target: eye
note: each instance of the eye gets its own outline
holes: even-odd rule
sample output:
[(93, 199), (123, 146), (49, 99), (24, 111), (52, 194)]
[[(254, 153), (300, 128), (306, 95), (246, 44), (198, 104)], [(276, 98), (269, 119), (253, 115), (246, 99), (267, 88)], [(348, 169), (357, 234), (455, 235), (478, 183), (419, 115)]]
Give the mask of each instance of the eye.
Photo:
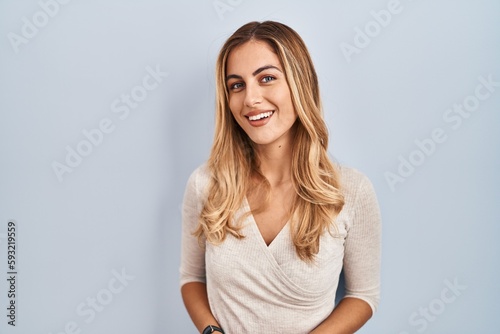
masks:
[(264, 76), (261, 80), (261, 82), (266, 83), (268, 83), (276, 79), (272, 76)]
[(234, 83), (229, 85), (229, 89), (232, 90), (237, 90), (243, 88), (244, 84), (240, 82), (236, 82)]

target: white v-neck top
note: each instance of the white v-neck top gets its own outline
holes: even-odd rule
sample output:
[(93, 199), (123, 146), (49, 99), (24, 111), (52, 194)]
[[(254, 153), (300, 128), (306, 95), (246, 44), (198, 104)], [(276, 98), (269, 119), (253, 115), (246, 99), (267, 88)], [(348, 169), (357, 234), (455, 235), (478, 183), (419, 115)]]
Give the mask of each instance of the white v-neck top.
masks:
[[(320, 240), (320, 249), (313, 263), (305, 263), (297, 255), (291, 238), (289, 224), (285, 226), (271, 243), (267, 246), (252, 216), (248, 215), (242, 222), (244, 239), (237, 239), (229, 235), (221, 245), (216, 246), (205, 242), (205, 250), (199, 246), (197, 238), (192, 235), (198, 224), (198, 218), (207, 195), (207, 188), (210, 176), (207, 167), (203, 165), (193, 172), (187, 184), (183, 205), (183, 225), (180, 275), (180, 285), (190, 282), (206, 282), (209, 301), (212, 313), (226, 333), (308, 333), (322, 322), (332, 311), (335, 305), (335, 296), (340, 274), (343, 267), (346, 284), (346, 297), (360, 298), (368, 303), (374, 313), (378, 305), (380, 285), (380, 213), (376, 197), (371, 182), (362, 174), (356, 170), (344, 167), (340, 168), (342, 189), (345, 199), (344, 207), (336, 219), (337, 228), (323, 234)], [(236, 217), (250, 210), (245, 200)]]

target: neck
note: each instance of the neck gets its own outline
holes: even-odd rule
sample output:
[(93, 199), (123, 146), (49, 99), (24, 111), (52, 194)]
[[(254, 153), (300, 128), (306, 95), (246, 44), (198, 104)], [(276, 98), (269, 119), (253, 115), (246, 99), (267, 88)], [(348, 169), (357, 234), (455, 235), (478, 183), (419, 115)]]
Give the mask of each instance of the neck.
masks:
[(287, 138), (283, 138), (271, 144), (265, 145), (257, 145), (255, 149), (259, 159), (261, 172), (267, 179), (269, 181), (272, 188), (290, 182), (291, 178), (292, 143), (292, 134), (288, 134)]

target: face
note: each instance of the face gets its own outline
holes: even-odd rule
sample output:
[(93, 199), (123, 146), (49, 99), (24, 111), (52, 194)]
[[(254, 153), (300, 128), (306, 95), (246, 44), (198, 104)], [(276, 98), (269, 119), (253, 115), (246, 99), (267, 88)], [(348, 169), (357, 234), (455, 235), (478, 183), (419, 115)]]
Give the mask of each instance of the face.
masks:
[(286, 81), (285, 75), (278, 57), (266, 42), (250, 41), (233, 49), (228, 56), (226, 71), (226, 82), (229, 93), (229, 107), (236, 121), (255, 144), (259, 147), (271, 145), (280, 146), (290, 144), (292, 140), (292, 134), (291, 129), (297, 118), (297, 114), (292, 103), (289, 87)]

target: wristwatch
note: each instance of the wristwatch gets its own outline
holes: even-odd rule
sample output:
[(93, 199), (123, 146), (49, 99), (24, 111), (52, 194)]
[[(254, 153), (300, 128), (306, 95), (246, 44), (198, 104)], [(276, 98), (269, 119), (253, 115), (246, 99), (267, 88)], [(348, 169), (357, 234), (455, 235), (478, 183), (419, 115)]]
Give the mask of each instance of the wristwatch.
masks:
[(224, 331), (220, 328), (216, 326), (210, 325), (203, 330), (202, 334), (207, 334), (217, 332), (223, 333), (224, 334)]

